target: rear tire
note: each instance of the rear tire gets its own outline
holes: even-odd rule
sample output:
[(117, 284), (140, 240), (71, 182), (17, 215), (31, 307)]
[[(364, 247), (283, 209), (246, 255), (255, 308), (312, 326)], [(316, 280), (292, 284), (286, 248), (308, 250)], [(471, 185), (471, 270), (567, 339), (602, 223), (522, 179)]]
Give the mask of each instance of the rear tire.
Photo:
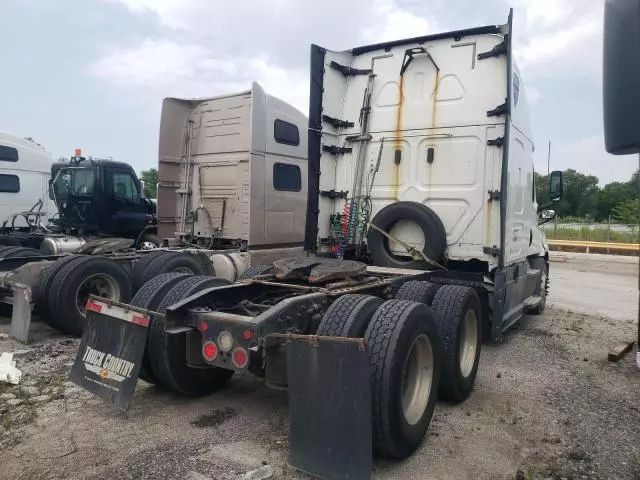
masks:
[(143, 281), (144, 272), (149, 264), (156, 258), (169, 252), (165, 251), (158, 251), (145, 254), (138, 260), (133, 264), (131, 276), (133, 285), (134, 291), (138, 290), (147, 282)]
[[(223, 387), (235, 372), (215, 367), (201, 368), (190, 367), (186, 362), (186, 342), (170, 343), (165, 330), (166, 319), (153, 315), (149, 328), (149, 334), (147, 348), (152, 369), (154, 374), (165, 387), (178, 393), (189, 396), (200, 396), (209, 394)], [(158, 312), (163, 313), (166, 308), (192, 295), (205, 288), (228, 285), (228, 281), (222, 279), (190, 277), (183, 280), (173, 287), (166, 295), (158, 306)]]
[(441, 285), (432, 283), (427, 281), (409, 281), (402, 285), (396, 294), (394, 299), (413, 301), (431, 306), (434, 298)]
[[(166, 273), (158, 276), (144, 284), (131, 300), (131, 305), (148, 310), (157, 311), (158, 306), (168, 291), (181, 281), (190, 276), (184, 273)], [(145, 348), (142, 364), (138, 376), (149, 383), (156, 384), (160, 383), (157, 378), (153, 373), (150, 362), (147, 348)]]
[(49, 308), (49, 293), (53, 282), (56, 275), (63, 267), (71, 262), (76, 262), (84, 256), (78, 255), (69, 255), (59, 259), (51, 264), (42, 272), (39, 283), (39, 291), (34, 292), (34, 298), (36, 298), (36, 308), (40, 319), (41, 319), (54, 328), (60, 328), (57, 323), (56, 319), (51, 314)]
[(440, 343), (435, 322), (436, 315), (428, 306), (414, 302), (398, 300), (389, 300), (381, 305), (374, 315), (364, 336), (368, 351), (371, 375), (373, 426), (373, 448), (377, 453), (399, 459), (405, 459), (417, 449), (426, 433), (435, 408), (440, 374)]
[(50, 315), (54, 318), (54, 322), (61, 330), (81, 337), (85, 325), (86, 313), (84, 306), (88, 297), (92, 293), (113, 300), (125, 303), (130, 300), (132, 289), (130, 279), (125, 269), (113, 261), (103, 257), (85, 256), (79, 258), (77, 262), (71, 262), (65, 265), (55, 276), (48, 295)]
[(480, 358), (482, 333), (482, 311), (480, 299), (474, 289), (466, 286), (444, 285), (438, 292), (433, 300), (432, 307), (437, 314), (437, 324), (442, 346), (442, 374), (440, 385), (439, 398), (451, 402), (458, 403), (464, 401), (470, 394), (474, 385)]
[(322, 336), (343, 337), (358, 338), (363, 337), (370, 321), (376, 311), (384, 301), (372, 296), (353, 294), (348, 294), (340, 297), (331, 305), (324, 315), (315, 334)]
[(139, 279), (141, 285), (160, 274), (173, 272), (188, 273), (193, 275), (214, 276), (213, 266), (210, 261), (206, 263), (202, 261), (200, 257), (189, 253), (164, 252), (164, 254), (153, 258), (145, 267)]

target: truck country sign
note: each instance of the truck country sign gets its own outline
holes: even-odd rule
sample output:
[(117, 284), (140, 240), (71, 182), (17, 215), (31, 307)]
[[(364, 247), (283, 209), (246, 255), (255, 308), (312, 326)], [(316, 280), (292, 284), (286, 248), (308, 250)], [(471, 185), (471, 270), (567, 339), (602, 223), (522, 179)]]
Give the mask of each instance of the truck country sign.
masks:
[[(124, 411), (129, 407), (137, 381), (142, 362), (150, 320), (148, 315), (113, 305), (91, 298), (86, 306), (87, 316), (85, 329), (77, 356), (69, 376), (71, 381)], [(128, 341), (122, 342), (123, 337)]]

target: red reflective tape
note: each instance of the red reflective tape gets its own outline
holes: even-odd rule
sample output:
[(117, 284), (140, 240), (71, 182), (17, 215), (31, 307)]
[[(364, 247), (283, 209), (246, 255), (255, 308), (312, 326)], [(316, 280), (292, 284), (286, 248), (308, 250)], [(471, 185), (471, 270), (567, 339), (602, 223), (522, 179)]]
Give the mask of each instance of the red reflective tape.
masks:
[(102, 311), (102, 305), (89, 301), (88, 301), (85, 307), (85, 309), (99, 313)]
[(132, 319), (132, 323), (145, 327), (149, 327), (150, 320), (148, 317), (140, 315), (133, 315)]

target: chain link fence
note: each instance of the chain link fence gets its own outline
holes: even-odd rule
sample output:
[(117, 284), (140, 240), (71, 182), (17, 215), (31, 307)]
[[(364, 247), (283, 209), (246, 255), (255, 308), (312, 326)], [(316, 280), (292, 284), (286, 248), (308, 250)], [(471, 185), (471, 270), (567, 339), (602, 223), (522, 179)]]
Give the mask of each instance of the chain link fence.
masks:
[(541, 225), (548, 239), (559, 240), (572, 240), (602, 242), (627, 243), (640, 243), (640, 230), (638, 225), (628, 225), (608, 223), (594, 223), (590, 224), (574, 223), (565, 223), (554, 221)]

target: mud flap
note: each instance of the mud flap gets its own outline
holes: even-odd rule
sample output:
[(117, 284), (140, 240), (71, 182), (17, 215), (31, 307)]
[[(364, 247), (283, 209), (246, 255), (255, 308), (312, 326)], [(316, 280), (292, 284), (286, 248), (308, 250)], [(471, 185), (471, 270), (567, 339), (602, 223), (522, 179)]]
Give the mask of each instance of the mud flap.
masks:
[(290, 421), (289, 444), (289, 462), (291, 466), (311, 475), (327, 480), (340, 479), (371, 479), (372, 467), (372, 423), (369, 362), (363, 339), (291, 335), (287, 344), (287, 368)]
[(129, 406), (135, 389), (148, 335), (149, 316), (141, 313), (96, 301), (90, 301), (87, 305), (87, 319), (77, 356), (68, 378), (74, 383), (120, 409), (127, 410)]

